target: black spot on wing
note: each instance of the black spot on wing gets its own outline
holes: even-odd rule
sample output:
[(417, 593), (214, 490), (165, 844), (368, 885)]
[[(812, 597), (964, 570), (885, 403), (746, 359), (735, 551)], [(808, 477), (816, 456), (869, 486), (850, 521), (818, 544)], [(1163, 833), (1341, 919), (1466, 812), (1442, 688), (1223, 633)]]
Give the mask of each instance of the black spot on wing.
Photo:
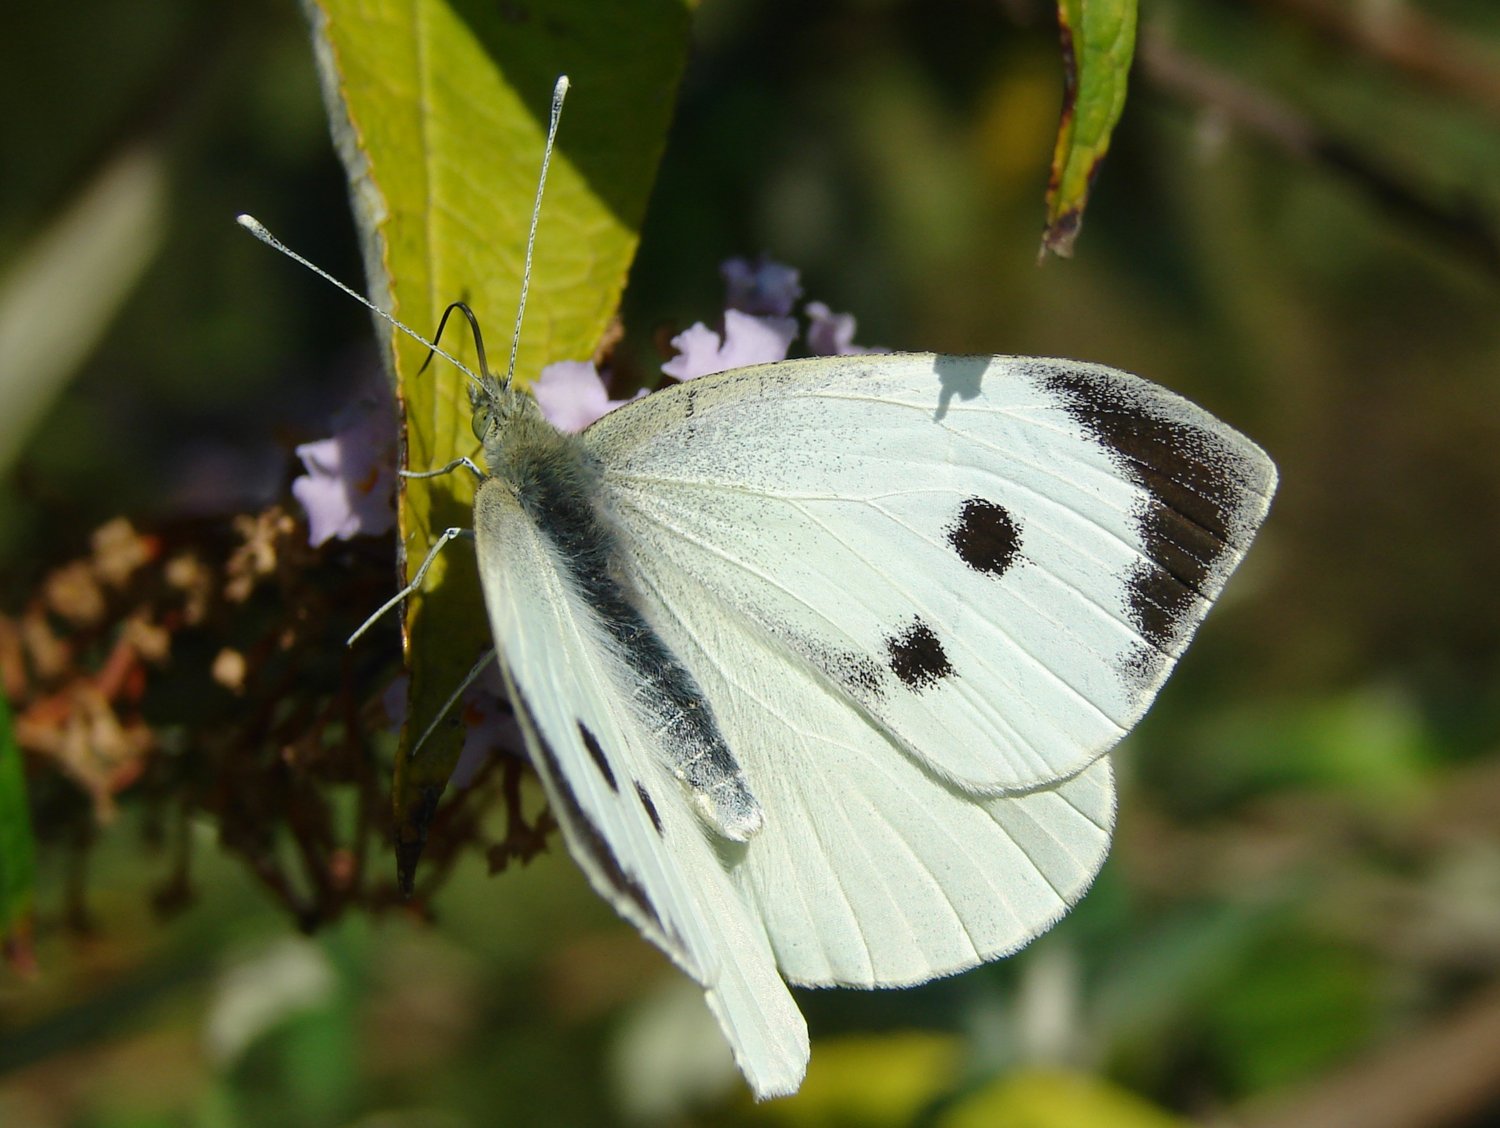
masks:
[(587, 856), (594, 869), (620, 898), (630, 904), (663, 935), (675, 935), (663, 920), (641, 883), (622, 866), (606, 839), (578, 801), (567, 776), (553, 751), (544, 738), (528, 706), (522, 701), (527, 727), (535, 738), (531, 746), (544, 762), (539, 765), (545, 780), (550, 783), (549, 796), (556, 807), (559, 823), (572, 832), (574, 848)]
[(635, 780), (634, 785), (637, 796), (642, 806), (646, 812), (659, 836), (664, 835), (664, 827), (656, 807), (645, 787), (639, 782)]
[[(1245, 548), (1249, 529), (1245, 521), (1253, 505), (1252, 485), (1260, 476), (1247, 453), (1226, 443), (1222, 436), (1173, 414), (1170, 400), (1156, 401), (1141, 388), (1093, 370), (1048, 369), (1040, 375), (1043, 386), (1060, 398), (1066, 411), (1100, 442), (1118, 468), (1147, 493), (1134, 515), (1146, 559), (1135, 564), (1127, 580), (1128, 613), (1145, 641), (1169, 655), (1179, 652), (1223, 580), (1221, 560)], [(1159, 665), (1137, 655), (1133, 661), (1143, 666)]]
[(977, 496), (964, 501), (954, 522), (946, 530), (948, 542), (968, 567), (997, 578), (1005, 574), (1019, 558), (1021, 539), (1020, 525), (1007, 509), (996, 503)]
[(953, 673), (953, 668), (936, 634), (920, 618), (916, 618), (898, 634), (886, 638), (889, 668), (901, 682), (913, 691), (922, 691), (930, 688)]
[(605, 755), (597, 740), (590, 730), (580, 721), (577, 726), (581, 738), (593, 762), (614, 794), (619, 794), (617, 781)]

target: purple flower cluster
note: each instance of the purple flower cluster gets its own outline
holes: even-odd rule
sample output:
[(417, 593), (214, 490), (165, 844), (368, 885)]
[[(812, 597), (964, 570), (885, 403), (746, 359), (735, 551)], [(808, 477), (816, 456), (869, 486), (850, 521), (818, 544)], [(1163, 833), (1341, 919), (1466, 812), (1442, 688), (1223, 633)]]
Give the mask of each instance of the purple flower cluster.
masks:
[[(736, 257), (720, 267), (727, 287), (722, 334), (699, 322), (671, 339), (679, 354), (662, 365), (663, 374), (680, 381), (747, 366), (785, 360), (798, 335), (800, 322), (791, 314), (802, 293), (798, 270), (762, 257), (753, 261)], [(562, 431), (578, 432), (601, 416), (628, 401), (609, 399), (603, 375), (588, 362), (564, 362), (544, 367), (533, 390), (545, 417)], [(811, 355), (847, 355), (886, 351), (854, 345), (855, 320), (852, 314), (834, 314), (824, 302), (807, 302), (802, 310), (807, 322), (805, 341)]]

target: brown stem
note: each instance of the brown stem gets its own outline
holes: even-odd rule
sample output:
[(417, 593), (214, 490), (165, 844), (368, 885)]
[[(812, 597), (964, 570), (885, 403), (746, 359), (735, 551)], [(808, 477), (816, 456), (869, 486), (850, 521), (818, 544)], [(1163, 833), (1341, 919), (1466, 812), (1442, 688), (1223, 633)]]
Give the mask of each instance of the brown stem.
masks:
[(1257, 0), (1261, 7), (1288, 15), (1308, 26), (1325, 39), (1379, 61), (1441, 91), (1465, 100), (1500, 120), (1500, 53), (1479, 51), (1469, 39), (1457, 34), (1409, 3), (1351, 3), (1347, 0)]
[(1137, 49), (1138, 74), (1151, 87), (1185, 103), (1212, 108), (1250, 136), (1294, 156), (1337, 173), (1397, 217), (1460, 258), (1476, 264), (1492, 277), (1500, 278), (1500, 243), (1489, 217), (1476, 201), (1467, 198), (1439, 199), (1395, 170), (1380, 166), (1352, 146), (1331, 135), (1306, 116), (1270, 94), (1176, 49), (1160, 32), (1147, 29), (1140, 36)]

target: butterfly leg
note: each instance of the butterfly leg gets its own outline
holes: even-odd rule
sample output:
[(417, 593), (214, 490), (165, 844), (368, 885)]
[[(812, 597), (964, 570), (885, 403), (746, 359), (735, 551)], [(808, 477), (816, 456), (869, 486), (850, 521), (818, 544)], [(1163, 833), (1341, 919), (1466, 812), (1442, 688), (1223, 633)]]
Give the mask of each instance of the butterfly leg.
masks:
[(434, 470), (422, 471), (399, 470), (397, 475), (409, 479), (427, 479), (439, 477), (452, 472), (462, 466), (470, 470), (478, 479), (483, 480), (485, 475), (469, 457), (459, 457), (442, 467)]
[(348, 639), (346, 645), (352, 645), (376, 622), (411, 594), (420, 589), (427, 573), (438, 554), (454, 539), (463, 538), (473, 539), (473, 530), (450, 527), (446, 529), (429, 551), (409, 584), (403, 588), (366, 619)]
[(408, 756), (414, 756), (421, 749), (440, 723), (450, 712), (457, 703), (462, 695), (497, 657), (496, 649), (491, 647), (481, 656), (459, 685), (450, 696), (417, 741), (412, 746)]
[[(473, 538), (472, 530), (447, 528), (428, 553), (411, 582), (366, 619), (347, 641), (347, 645), (351, 645), (375, 622), (413, 592), (419, 589), (433, 561), (441, 550), (454, 539), (461, 537)], [(422, 471), (397, 470), (398, 476), (409, 479), (428, 479), (442, 476), (464, 466), (482, 480), (485, 476), (471, 459), (462, 456), (437, 469)]]

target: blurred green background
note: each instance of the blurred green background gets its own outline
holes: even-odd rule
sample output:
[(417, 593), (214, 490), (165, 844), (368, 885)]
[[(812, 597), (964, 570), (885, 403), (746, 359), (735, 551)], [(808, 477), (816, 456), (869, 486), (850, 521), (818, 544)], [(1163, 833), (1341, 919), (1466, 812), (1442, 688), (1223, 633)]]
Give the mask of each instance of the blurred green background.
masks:
[[(720, 0), (696, 14), (695, 47), (624, 308), (625, 356), (646, 367), (656, 330), (717, 315), (720, 259), (763, 251), (801, 268), (807, 296), (859, 316), (859, 341), (898, 348), (1065, 355), (1133, 370), (1188, 395), (1260, 442), (1280, 464), (1282, 488), (1260, 540), (1149, 717), (1115, 755), (1122, 783), (1118, 843), (1095, 889), (1059, 927), (1016, 958), (911, 992), (802, 994), (815, 1039), (811, 1074), (799, 1098), (753, 1108), (734, 1079), (695, 991), (591, 894), (562, 850), (494, 878), (467, 864), (436, 902), (437, 924), (358, 918), (304, 939), (202, 826), (195, 904), (163, 921), (149, 903), (168, 863), (145, 839), (128, 794), (90, 853), (90, 933), (64, 927), (61, 889), (79, 878), (57, 852), (40, 856), (36, 978), (0, 971), (0, 1124), (6, 1128), (663, 1123), (1149, 1125), (1207, 1121), (1283, 1125), (1500, 1125), (1500, 255), (1500, 9), (1490, 0), (1377, 5), (1296, 0), (1181, 0), (1149, 6), (1142, 63), (1072, 261), (1035, 261), (1062, 74), (1052, 11), (1034, 0)], [(292, 444), (326, 435), (331, 415), (378, 365), (367, 315), (244, 237), (232, 216), (252, 209), (316, 262), (357, 283), (360, 259), (299, 12), (292, 3), (93, 0), (9, 12), (0, 78), (0, 380), (11, 474), (0, 500), (0, 557), (8, 610), (105, 520), (230, 512), (275, 498), (289, 476)], [(12, 301), (42, 238), (72, 247), (31, 308)], [(1417, 57), (1378, 50), (1379, 27), (1413, 14), (1421, 23), (1397, 36)]]

